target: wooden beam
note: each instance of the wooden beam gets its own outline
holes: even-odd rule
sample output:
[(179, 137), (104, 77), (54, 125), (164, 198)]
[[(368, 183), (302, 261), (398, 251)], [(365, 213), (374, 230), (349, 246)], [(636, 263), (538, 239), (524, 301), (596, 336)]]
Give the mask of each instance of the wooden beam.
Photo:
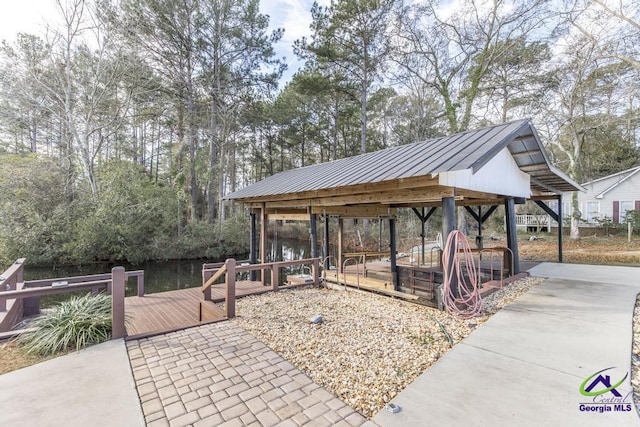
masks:
[(310, 199), (305, 199), (285, 201), (275, 201), (265, 202), (267, 208), (295, 207), (310, 206), (314, 207), (321, 206), (344, 206), (354, 204), (383, 204), (406, 203), (433, 201), (439, 200), (444, 197), (453, 197), (454, 189), (450, 187), (429, 187), (425, 188), (358, 194)]
[(264, 196), (235, 199), (236, 201), (244, 203), (250, 203), (276, 201), (294, 201), (300, 199), (307, 199), (346, 195), (366, 193), (376, 193), (382, 191), (392, 191), (433, 186), (438, 186), (438, 177), (432, 178), (428, 176), (423, 176), (404, 178), (386, 181), (358, 184), (310, 191)]
[(516, 158), (517, 157), (521, 157), (531, 155), (537, 155), (541, 154), (541, 151), (538, 149), (534, 150), (532, 150), (519, 152), (515, 153), (511, 153), (512, 157)]
[(554, 194), (550, 195), (538, 195), (532, 196), (528, 199), (530, 200), (535, 201), (541, 201), (558, 200), (558, 196), (557, 194)]
[(482, 217), (482, 222), (484, 223), (493, 213), (497, 208), (499, 206), (495, 205), (494, 205), (489, 208), (489, 209)]
[(518, 167), (524, 172), (529, 172), (544, 171), (548, 171), (549, 169), (548, 165), (546, 163), (543, 163), (539, 164), (534, 164), (526, 166), (524, 166)]
[(544, 201), (536, 200), (535, 199), (535, 204), (542, 208), (551, 218), (558, 222), (559, 222), (558, 215), (558, 214), (551, 209)]
[(386, 216), (395, 215), (396, 209), (381, 205), (346, 205), (348, 206), (328, 207), (311, 207), (311, 214), (334, 215), (349, 218), (373, 218), (381, 216)]
[[(468, 198), (456, 197), (455, 200), (456, 206), (483, 206), (501, 204), (503, 203), (504, 199), (503, 197), (494, 198), (490, 199), (480, 199)], [(429, 202), (409, 203), (396, 203), (390, 204), (391, 207), (396, 208), (428, 207), (440, 207), (443, 203), (440, 201), (434, 202), (433, 200)]]
[(270, 220), (281, 220), (302, 221), (308, 221), (309, 219), (309, 214), (305, 213), (301, 214), (269, 214), (268, 216)]
[(482, 192), (471, 190), (462, 189), (456, 186), (456, 191), (455, 196), (461, 196), (466, 199), (467, 198), (477, 199), (490, 200), (494, 200), (499, 198), (499, 196), (495, 194), (491, 193)]
[(479, 215), (479, 214), (474, 211), (468, 206), (464, 206), (465, 210), (479, 223), (481, 222), (481, 218)]

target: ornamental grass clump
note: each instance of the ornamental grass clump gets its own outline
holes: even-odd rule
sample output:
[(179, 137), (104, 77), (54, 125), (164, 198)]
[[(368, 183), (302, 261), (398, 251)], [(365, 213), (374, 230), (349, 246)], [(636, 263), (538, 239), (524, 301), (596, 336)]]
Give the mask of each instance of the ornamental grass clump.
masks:
[(81, 297), (74, 297), (55, 306), (51, 311), (35, 320), (29, 325), (28, 330), (18, 338), (17, 343), (29, 354), (34, 354), (45, 356), (72, 349), (80, 350), (88, 345), (100, 343), (110, 338), (112, 328), (111, 309), (111, 296), (104, 294), (94, 296), (88, 294)]

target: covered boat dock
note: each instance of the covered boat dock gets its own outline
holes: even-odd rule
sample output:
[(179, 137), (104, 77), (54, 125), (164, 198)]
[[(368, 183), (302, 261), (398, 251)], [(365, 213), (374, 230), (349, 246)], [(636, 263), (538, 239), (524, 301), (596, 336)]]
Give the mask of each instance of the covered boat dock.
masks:
[[(425, 277), (433, 278), (433, 273), (423, 266), (411, 267), (405, 272), (398, 262), (396, 243), (396, 213), (398, 208), (411, 208), (422, 222), (424, 247), (424, 225), (437, 208), (442, 208), (442, 235), (446, 237), (456, 227), (456, 206), (463, 206), (478, 223), (478, 229), (481, 234), (482, 225), (499, 206), (504, 206), (505, 211), (507, 242), (504, 268), (512, 275), (520, 272), (515, 216), (515, 205), (531, 199), (541, 206), (556, 220), (562, 218), (562, 212), (551, 210), (544, 201), (555, 200), (560, 211), (562, 192), (582, 190), (580, 186), (551, 164), (533, 124), (527, 119), (507, 123), (305, 167), (284, 171), (228, 195), (226, 199), (242, 203), (249, 208), (251, 218), (250, 263), (266, 262), (268, 220), (303, 220), (311, 222), (311, 256), (322, 258), (326, 277), (330, 277), (329, 260), (335, 256), (337, 270), (333, 275), (339, 282), (341, 274), (347, 282), (348, 268), (342, 264), (345, 258), (343, 225), (346, 218), (375, 218), (388, 221), (389, 238), (388, 281), (393, 292), (414, 290), (415, 279), (426, 281)], [(337, 254), (329, 251), (329, 224), (333, 217), (338, 221)], [(318, 219), (324, 223), (324, 242), (320, 255), (317, 232)], [(558, 258), (562, 262), (562, 231), (559, 227)], [(350, 267), (357, 280), (366, 267)], [(259, 243), (257, 237), (260, 224)]]

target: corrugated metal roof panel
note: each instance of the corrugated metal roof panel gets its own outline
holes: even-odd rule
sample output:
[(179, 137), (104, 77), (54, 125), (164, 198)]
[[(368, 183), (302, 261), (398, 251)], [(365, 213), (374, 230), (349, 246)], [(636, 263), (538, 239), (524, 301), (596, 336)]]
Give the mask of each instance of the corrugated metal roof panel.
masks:
[(525, 119), (421, 142), (396, 147), (329, 162), (281, 172), (226, 196), (225, 199), (249, 199), (259, 197), (279, 195), (334, 188), (360, 184), (382, 182), (396, 179), (423, 176), (449, 171), (469, 169), (476, 171), (507, 145), (519, 167), (541, 165), (542, 170), (530, 172), (530, 176), (538, 178), (542, 184), (564, 191), (572, 191), (565, 188), (576, 188), (571, 180), (550, 165), (535, 131), (529, 120)]

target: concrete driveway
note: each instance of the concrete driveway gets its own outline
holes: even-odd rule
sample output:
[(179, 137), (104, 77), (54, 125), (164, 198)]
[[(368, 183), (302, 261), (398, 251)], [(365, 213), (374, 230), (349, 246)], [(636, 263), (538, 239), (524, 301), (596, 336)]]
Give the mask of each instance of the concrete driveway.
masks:
[[(545, 282), (499, 312), (444, 356), (392, 401), (402, 409), (398, 414), (382, 411), (372, 420), (381, 426), (436, 425), (539, 426), (543, 425), (620, 426), (638, 426), (640, 421), (631, 397), (630, 370), (633, 310), (636, 296), (640, 291), (640, 268), (542, 263), (529, 271), (534, 276), (549, 277)], [(623, 382), (607, 393), (602, 391), (619, 382)], [(603, 393), (593, 396), (584, 396), (581, 389), (588, 394)]]

